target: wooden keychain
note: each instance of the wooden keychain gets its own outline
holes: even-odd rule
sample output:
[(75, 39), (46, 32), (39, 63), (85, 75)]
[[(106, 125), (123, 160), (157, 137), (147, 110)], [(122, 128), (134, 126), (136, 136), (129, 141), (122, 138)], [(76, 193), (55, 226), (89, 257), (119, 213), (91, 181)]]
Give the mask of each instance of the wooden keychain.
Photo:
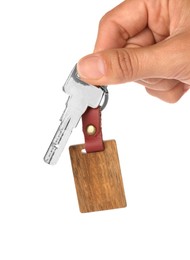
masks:
[(120, 208), (126, 207), (127, 206), (124, 189), (116, 144), (116, 140), (103, 141), (102, 137), (101, 118), (101, 107), (96, 108), (88, 108), (82, 117), (83, 131), (85, 139), (85, 144), (70, 146), (69, 150), (77, 194), (79, 206), (81, 213)]

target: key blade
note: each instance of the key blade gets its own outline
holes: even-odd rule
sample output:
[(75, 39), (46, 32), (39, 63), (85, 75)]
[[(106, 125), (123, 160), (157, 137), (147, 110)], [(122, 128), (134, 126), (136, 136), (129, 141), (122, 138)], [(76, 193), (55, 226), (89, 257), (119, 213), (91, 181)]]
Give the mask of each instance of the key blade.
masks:
[(49, 164), (53, 165), (56, 164), (60, 157), (74, 128), (76, 127), (80, 119), (82, 114), (84, 113), (87, 108), (86, 106), (77, 107), (73, 107), (72, 104), (72, 99), (70, 99), (70, 101), (69, 105), (66, 109), (61, 118), (61, 122), (47, 151), (44, 157), (44, 161)]
[[(65, 130), (62, 134), (62, 136), (59, 143), (54, 143), (54, 140), (53, 140), (48, 149), (45, 156), (44, 157), (44, 161), (49, 164), (51, 165), (55, 165), (58, 161), (70, 136), (72, 132), (72, 131), (70, 128), (69, 130)], [(64, 139), (63, 137), (64, 135)], [(59, 130), (58, 131), (59, 133)]]
[(44, 157), (44, 161), (49, 164), (53, 165), (56, 164), (60, 157), (60, 156), (64, 149), (70, 136), (72, 132), (73, 127), (68, 127), (71, 122), (71, 119), (69, 119), (67, 123), (65, 121), (61, 123), (57, 130), (57, 131), (47, 151)]

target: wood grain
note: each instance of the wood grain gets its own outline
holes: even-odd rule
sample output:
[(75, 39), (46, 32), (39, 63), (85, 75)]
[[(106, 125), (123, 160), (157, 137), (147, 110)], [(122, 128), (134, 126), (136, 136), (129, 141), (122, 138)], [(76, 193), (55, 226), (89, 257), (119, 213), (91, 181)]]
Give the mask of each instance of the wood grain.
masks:
[(105, 150), (100, 152), (88, 153), (84, 153), (80, 152), (84, 149), (84, 144), (72, 146), (69, 148), (73, 172), (77, 194), (80, 210), (82, 213), (89, 212), (112, 209), (126, 207), (126, 201), (123, 184), (120, 167), (116, 144), (115, 140), (111, 140), (107, 141), (104, 141)]

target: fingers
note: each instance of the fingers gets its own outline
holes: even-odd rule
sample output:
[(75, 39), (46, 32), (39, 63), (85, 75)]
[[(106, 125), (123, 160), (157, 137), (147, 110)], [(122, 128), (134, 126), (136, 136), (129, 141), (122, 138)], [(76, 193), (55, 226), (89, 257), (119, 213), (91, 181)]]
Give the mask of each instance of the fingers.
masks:
[(165, 91), (156, 90), (152, 89), (146, 88), (146, 90), (149, 94), (162, 100), (163, 101), (170, 103), (175, 103), (185, 94), (187, 90), (183, 83), (178, 83), (176, 86), (169, 90)]
[(129, 48), (138, 47), (142, 47), (149, 46), (155, 44), (155, 40), (152, 32), (149, 28), (145, 28), (145, 29), (133, 37), (129, 39), (128, 39), (127, 43), (125, 47)]
[(103, 17), (100, 22), (99, 27), (97, 39), (95, 46), (95, 52), (98, 52), (107, 49), (117, 48), (121, 48), (125, 46), (127, 40), (142, 31), (147, 25), (147, 21), (148, 17), (146, 8), (145, 1), (132, 0), (128, 0), (123, 2), (105, 15)]
[(161, 91), (165, 92), (163, 91), (169, 91), (179, 84), (179, 81), (177, 80), (172, 79), (168, 80), (169, 79), (144, 79), (146, 80), (141, 80), (136, 83), (138, 83), (142, 85), (151, 90)]
[(148, 78), (172, 78), (173, 76), (172, 72), (176, 70), (179, 61), (178, 56), (178, 52), (174, 52), (170, 51), (170, 46), (164, 43), (160, 43), (151, 46), (139, 48), (129, 48), (113, 49), (107, 50), (86, 56), (79, 61), (77, 69), (79, 74), (81, 78), (88, 83), (95, 85), (104, 85), (117, 84), (132, 81), (136, 81)]
[(144, 86), (145, 86), (146, 90), (149, 94), (162, 100), (169, 103), (174, 103), (178, 101), (185, 93), (188, 89), (188, 87), (186, 84), (182, 83), (177, 80), (159, 79), (145, 79), (147, 80), (142, 80), (137, 82), (141, 84)]

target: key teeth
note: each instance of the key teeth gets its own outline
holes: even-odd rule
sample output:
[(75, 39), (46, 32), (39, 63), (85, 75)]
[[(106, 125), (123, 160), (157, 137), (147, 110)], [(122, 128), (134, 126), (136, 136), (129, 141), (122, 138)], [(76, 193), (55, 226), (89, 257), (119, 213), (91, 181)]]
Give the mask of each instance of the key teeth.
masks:
[(51, 165), (51, 162), (48, 158), (47, 160), (44, 156), (44, 162), (50, 165)]
[(54, 165), (58, 162), (54, 162), (53, 160), (47, 160), (49, 161), (44, 160), (47, 164), (52, 165)]
[(56, 164), (58, 160), (55, 160), (53, 155), (52, 154), (51, 158), (45, 158), (44, 156), (44, 162), (50, 165), (55, 165)]
[(56, 165), (56, 162), (51, 161), (53, 160), (48, 160), (48, 161), (44, 159), (44, 162), (50, 165)]
[(56, 150), (54, 146), (51, 145), (48, 150), (45, 156), (44, 155), (44, 160), (47, 164), (51, 164), (52, 166), (52, 161), (54, 154)]

